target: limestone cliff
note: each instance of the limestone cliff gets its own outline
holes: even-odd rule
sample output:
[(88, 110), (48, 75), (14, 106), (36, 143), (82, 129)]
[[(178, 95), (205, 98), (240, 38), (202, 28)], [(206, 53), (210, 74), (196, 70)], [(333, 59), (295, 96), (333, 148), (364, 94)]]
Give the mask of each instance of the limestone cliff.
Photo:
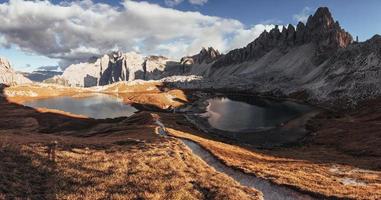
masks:
[(33, 82), (26, 78), (22, 75), (22, 74), (15, 72), (12, 68), (8, 60), (0, 57), (0, 84), (12, 85), (21, 84), (31, 83)]

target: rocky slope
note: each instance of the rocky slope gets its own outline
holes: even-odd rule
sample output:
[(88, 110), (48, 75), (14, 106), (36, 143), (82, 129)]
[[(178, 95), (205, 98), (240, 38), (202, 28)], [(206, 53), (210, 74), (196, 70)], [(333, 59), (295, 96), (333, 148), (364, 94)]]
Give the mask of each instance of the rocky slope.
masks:
[(222, 56), (214, 62), (204, 65), (200, 68), (199, 64), (193, 64), (191, 69), (198, 68), (196, 75), (203, 75), (205, 79), (183, 83), (176, 83), (176, 86), (190, 88), (211, 88), (230, 89), (266, 93), (277, 96), (290, 96), (316, 102), (333, 103), (340, 101), (342, 105), (352, 105), (361, 101), (381, 96), (381, 36), (376, 36), (367, 41), (359, 43), (352, 41), (352, 36), (340, 27), (339, 23), (333, 19), (327, 7), (317, 9), (315, 14), (309, 17), (306, 25), (300, 22), (296, 27), (289, 25), (281, 30), (277, 27), (268, 32), (264, 32), (255, 40), (243, 48), (234, 50)]
[(32, 83), (32, 81), (26, 78), (21, 74), (18, 73), (13, 70), (8, 60), (5, 59), (0, 57), (0, 84), (12, 85), (21, 84)]

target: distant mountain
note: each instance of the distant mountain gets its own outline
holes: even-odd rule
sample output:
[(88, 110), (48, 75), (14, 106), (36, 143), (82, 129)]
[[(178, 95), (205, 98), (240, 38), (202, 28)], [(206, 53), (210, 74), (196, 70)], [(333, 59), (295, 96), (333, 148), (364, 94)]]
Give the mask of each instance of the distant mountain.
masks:
[(32, 83), (32, 81), (25, 77), (21, 74), (14, 71), (11, 66), (8, 60), (0, 57), (0, 84), (12, 85), (21, 84)]
[(59, 71), (41, 70), (35, 70), (37, 71), (29, 72), (24, 72), (20, 73), (22, 74), (29, 79), (36, 82), (42, 82), (47, 79), (51, 78), (58, 75), (62, 75), (64, 73)]
[(56, 76), (43, 82), (58, 83), (73, 86), (89, 87), (94, 86), (105, 85), (120, 81), (131, 81), (136, 79), (151, 80), (160, 79), (164, 77), (184, 73), (184, 69), (180, 63), (172, 61), (162, 56), (151, 56), (145, 57), (134, 52), (125, 53), (119, 52), (113, 52), (96, 59), (93, 57), (91, 62), (82, 63), (70, 65), (63, 73), (61, 76)]

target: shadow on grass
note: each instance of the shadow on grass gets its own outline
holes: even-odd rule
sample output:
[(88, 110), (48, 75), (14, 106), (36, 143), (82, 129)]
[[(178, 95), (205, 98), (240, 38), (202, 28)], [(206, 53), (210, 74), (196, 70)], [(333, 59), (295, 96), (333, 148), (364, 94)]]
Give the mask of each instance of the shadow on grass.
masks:
[(17, 146), (7, 146), (0, 149), (0, 178), (1, 176), (0, 185), (0, 194), (4, 195), (5, 200), (6, 199), (55, 199), (53, 184), (56, 176), (54, 171), (55, 167), (54, 164), (43, 158), (36, 156), (32, 157), (24, 152)]

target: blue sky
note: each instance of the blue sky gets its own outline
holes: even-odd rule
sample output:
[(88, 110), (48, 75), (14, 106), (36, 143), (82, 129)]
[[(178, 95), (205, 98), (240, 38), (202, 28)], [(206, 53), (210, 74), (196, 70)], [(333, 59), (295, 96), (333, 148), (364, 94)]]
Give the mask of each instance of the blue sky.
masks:
[[(251, 30), (255, 25), (280, 24), (297, 24), (296, 14), (300, 16), (311, 14), (320, 6), (325, 6), (329, 7), (335, 19), (339, 21), (342, 27), (354, 36), (359, 36), (359, 40), (365, 40), (381, 32), (381, 25), (379, 21), (381, 17), (381, 1), (377, 0), (293, 0), (146, 0), (151, 4), (157, 4), (171, 10), (162, 10), (156, 7), (149, 7), (145, 4), (140, 3), (125, 6), (122, 1), (114, 0), (109, 1), (99, 0), (94, 0), (91, 6), (94, 12), (98, 9), (108, 9), (113, 11), (107, 16), (99, 16), (108, 19), (116, 12), (129, 8), (134, 9), (138, 12), (157, 12), (166, 14), (170, 17), (177, 15), (169, 12), (174, 9), (182, 11), (183, 18), (188, 17), (186, 11), (200, 12), (203, 18), (193, 14), (189, 23), (210, 23), (214, 21), (203, 16), (217, 16), (216, 23), (227, 23), (225, 32), (220, 26), (216, 27), (217, 31), (212, 34), (213, 38), (202, 39), (202, 36), (192, 35), (181, 33), (177, 36), (173, 32), (167, 37), (160, 29), (154, 29), (147, 31), (156, 37), (140, 36), (136, 33), (125, 32), (115, 40), (109, 37), (127, 29), (135, 29), (135, 26), (144, 26), (143, 32), (149, 26), (155, 26), (156, 21), (151, 23), (149, 17), (144, 14), (136, 14), (142, 21), (140, 25), (129, 22), (122, 26), (123, 30), (105, 34), (99, 43), (99, 34), (94, 36), (76, 32), (69, 32), (61, 37), (60, 32), (66, 28), (52, 30), (53, 38), (60, 34), (59, 41), (65, 44), (48, 45), (49, 40), (44, 41), (40, 38), (48, 38), (52, 35), (43, 36), (41, 31), (25, 36), (26, 32), (34, 31), (33, 28), (26, 30), (20, 28), (0, 29), (0, 44), (6, 40), (7, 44), (0, 47), (0, 55), (8, 58), (17, 70), (30, 71), (40, 66), (55, 65), (66, 63), (77, 62), (82, 59), (89, 56), (103, 53), (113, 48), (127, 51), (134, 50), (147, 54), (155, 53), (164, 54), (176, 58), (180, 55), (193, 53), (203, 45), (215, 45), (224, 51), (246, 44), (255, 38), (258, 32), (269, 27), (256, 27), (256, 30)], [(19, 13), (13, 17), (17, 20), (25, 20), (25, 16), (35, 16), (35, 11), (29, 13)], [(226, 38), (231, 35), (237, 36), (235, 45), (220, 45), (217, 43), (235, 43)], [(75, 44), (80, 39), (71, 37), (74, 35), (85, 39), (90, 45), (85, 44), (81, 46)], [(211, 31), (207, 26), (197, 27), (200, 33), (207, 33)], [(19, 0), (14, 0), (19, 3), (13, 2), (13, 6), (17, 8), (21, 5), (27, 9), (32, 6), (23, 5)], [(111, 8), (102, 8), (96, 7), (97, 3), (104, 3), (109, 4)], [(237, 26), (236, 22), (225, 22), (224, 19), (234, 19), (241, 23)], [(40, 40), (45, 46), (39, 46), (33, 41), (27, 40)], [(35, 22), (51, 22), (44, 17)], [(81, 26), (92, 25), (95, 22), (84, 22)], [(62, 3), (58, 0), (54, 0), (50, 6)], [(239, 33), (228, 29), (243, 29)], [(0, 13), (1, 17), (8, 17), (7, 13)], [(169, 18), (164, 18), (162, 23), (166, 23)], [(2, 4), (9, 1), (0, 0)], [(65, 45), (72, 40), (73, 44)], [(67, 51), (71, 49), (75, 49), (71, 53)], [(252, 38), (246, 35), (252, 33)], [(13, 46), (9, 49), (4, 46)], [(86, 5), (82, 5), (86, 11)], [(2, 33), (6, 36), (1, 38)], [(83, 21), (89, 20), (80, 18)], [(122, 23), (123, 19), (117, 22)], [(47, 27), (52, 25), (47, 23)], [(44, 14), (39, 13), (40, 17)]]

